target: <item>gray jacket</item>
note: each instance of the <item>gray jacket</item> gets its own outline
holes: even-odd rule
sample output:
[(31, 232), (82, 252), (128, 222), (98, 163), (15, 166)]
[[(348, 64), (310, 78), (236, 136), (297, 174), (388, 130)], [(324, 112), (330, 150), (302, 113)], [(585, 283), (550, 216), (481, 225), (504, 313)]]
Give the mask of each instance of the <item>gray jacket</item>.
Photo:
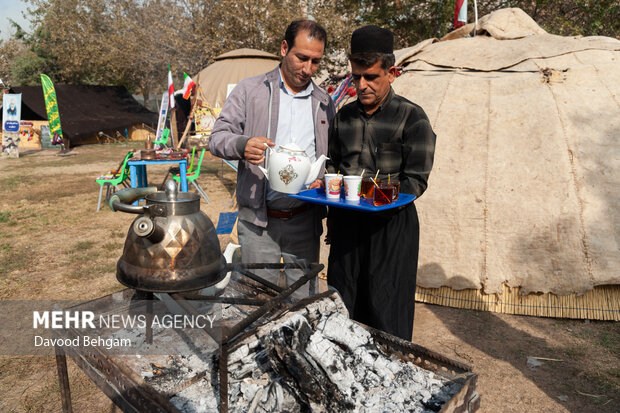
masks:
[[(214, 155), (229, 160), (239, 160), (236, 191), (239, 208), (239, 218), (261, 227), (267, 227), (266, 194), (266, 179), (258, 167), (245, 161), (243, 156), (246, 143), (251, 137), (264, 136), (275, 141), (279, 110), (279, 78), (278, 67), (264, 74), (242, 80), (234, 89), (227, 99), (210, 135), (209, 150)], [(316, 156), (327, 155), (329, 130), (336, 111), (330, 96), (315, 84), (311, 95), (315, 130), (315, 140)]]

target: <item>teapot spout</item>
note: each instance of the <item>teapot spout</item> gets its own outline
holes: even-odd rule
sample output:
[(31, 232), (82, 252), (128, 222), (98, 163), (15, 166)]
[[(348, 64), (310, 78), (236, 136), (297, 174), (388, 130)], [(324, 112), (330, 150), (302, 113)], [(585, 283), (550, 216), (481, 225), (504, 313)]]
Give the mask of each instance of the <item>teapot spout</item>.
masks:
[(330, 159), (324, 155), (322, 155), (313, 163), (312, 163), (308, 176), (306, 180), (305, 185), (310, 185), (318, 176), (320, 172), (322, 166), (325, 160)]
[(261, 166), (258, 166), (258, 168), (262, 171), (265, 176), (268, 181), (269, 179), (269, 177), (268, 170)]

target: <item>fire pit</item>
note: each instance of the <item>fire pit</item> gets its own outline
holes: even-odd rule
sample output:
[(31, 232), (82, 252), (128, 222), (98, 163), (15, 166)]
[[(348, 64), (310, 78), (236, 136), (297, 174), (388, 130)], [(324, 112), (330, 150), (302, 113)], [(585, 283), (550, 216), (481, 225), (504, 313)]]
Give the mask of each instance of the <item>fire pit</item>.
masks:
[[(170, 336), (179, 341), (191, 341), (189, 349), (180, 353), (167, 353), (135, 355), (114, 355), (104, 348), (92, 348), (87, 351), (74, 348), (56, 348), (64, 410), (71, 411), (70, 395), (65, 354), (71, 357), (104, 392), (124, 411), (197, 412), (201, 411), (242, 412), (260, 406), (263, 411), (305, 411), (374, 411), (377, 407), (398, 412), (402, 408), (414, 411), (475, 411), (479, 400), (475, 391), (477, 376), (471, 372), (471, 367), (430, 351), (424, 348), (351, 321), (338, 295), (332, 292), (327, 292), (293, 304), (286, 300), (293, 291), (318, 273), (323, 266), (314, 265), (305, 270), (306, 276), (286, 291), (270, 284), (251, 272), (258, 268), (284, 268), (285, 264), (254, 264), (241, 266), (227, 266), (227, 270), (236, 269), (223, 295), (218, 297), (206, 297), (193, 293), (175, 293), (168, 296), (189, 314), (198, 312), (192, 303), (221, 303), (222, 313), (219, 334), (214, 335), (213, 330), (202, 333), (203, 340), (190, 340), (181, 334)], [(135, 294), (131, 289), (95, 300), (101, 303), (123, 302), (118, 295), (128, 299)], [(59, 330), (67, 337), (75, 336), (77, 331)], [(145, 332), (139, 328), (131, 333), (143, 337)]]
[[(66, 310), (99, 315), (99, 329), (91, 325), (91, 332), (72, 328), (53, 330), (52, 334), (66, 342), (78, 337), (98, 334), (95, 345), (59, 345), (55, 346), (64, 412), (72, 411), (66, 360), (67, 355), (124, 411), (174, 412), (193, 412), (368, 411), (456, 411), (469, 412), (477, 409), (476, 377), (470, 367), (384, 333), (351, 321), (340, 297), (331, 291), (294, 303), (290, 295), (318, 275), (324, 265), (291, 263), (226, 264), (211, 222), (200, 210), (200, 198), (194, 194), (177, 193), (175, 184), (168, 182), (164, 193), (154, 189), (120, 191), (109, 201), (112, 209), (141, 215), (132, 224), (117, 269), (117, 280), (131, 288)], [(253, 273), (257, 269), (299, 269), (303, 275), (286, 290), (271, 283)], [(214, 285), (227, 278), (231, 279), (221, 295), (205, 296), (204, 291), (214, 291)], [(144, 206), (130, 205), (144, 194), (147, 200)], [(115, 343), (129, 343), (129, 349), (115, 349)], [(113, 320), (123, 320), (122, 327), (115, 327)]]

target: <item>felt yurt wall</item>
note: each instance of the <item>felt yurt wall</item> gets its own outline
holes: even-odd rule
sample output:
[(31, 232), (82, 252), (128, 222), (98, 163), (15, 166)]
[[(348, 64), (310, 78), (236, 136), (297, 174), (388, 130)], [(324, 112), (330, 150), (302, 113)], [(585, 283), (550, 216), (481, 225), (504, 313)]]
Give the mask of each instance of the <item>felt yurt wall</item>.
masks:
[(426, 193), (417, 202), (421, 231), (417, 300), (438, 304), (519, 314), (620, 320), (620, 118), (620, 40), (604, 37), (564, 37), (548, 34), (520, 9), (503, 9), (481, 18), (476, 31), (472, 24), (458, 33), (476, 35), (461, 38), (453, 34), (443, 41), (431, 40), (398, 52), (398, 64), (405, 68), (393, 85), (395, 91), (424, 108), (437, 135), (435, 162)]

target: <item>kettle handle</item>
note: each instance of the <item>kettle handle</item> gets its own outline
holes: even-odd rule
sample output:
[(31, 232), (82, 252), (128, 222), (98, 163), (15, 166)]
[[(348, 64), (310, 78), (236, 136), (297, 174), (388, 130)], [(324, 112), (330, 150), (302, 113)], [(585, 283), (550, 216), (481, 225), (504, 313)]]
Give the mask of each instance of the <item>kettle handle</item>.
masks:
[(147, 195), (157, 191), (157, 187), (147, 187), (143, 188), (127, 188), (116, 192), (110, 199), (109, 203), (110, 209), (114, 212), (118, 211), (137, 214), (144, 214), (148, 209), (148, 207), (139, 205), (135, 206), (130, 204)]

